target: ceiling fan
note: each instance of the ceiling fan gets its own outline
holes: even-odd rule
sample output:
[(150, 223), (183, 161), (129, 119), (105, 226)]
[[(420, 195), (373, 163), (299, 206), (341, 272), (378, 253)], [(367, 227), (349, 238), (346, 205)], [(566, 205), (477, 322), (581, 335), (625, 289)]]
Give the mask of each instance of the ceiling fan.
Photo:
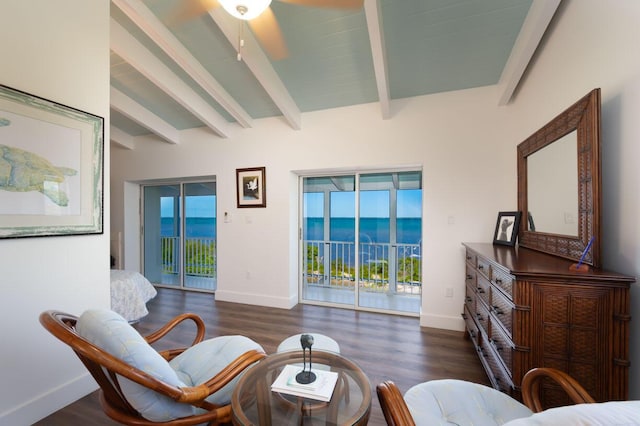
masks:
[[(278, 23), (274, 14), (270, 7), (272, 0), (191, 0), (182, 2), (180, 9), (175, 11), (173, 21), (182, 22), (198, 16), (218, 7), (223, 7), (226, 12), (238, 19), (246, 21), (260, 44), (272, 60), (281, 60), (288, 56), (287, 47)], [(285, 3), (321, 8), (342, 9), (360, 9), (363, 5), (363, 0), (275, 0)], [(238, 50), (238, 60), (241, 54)]]

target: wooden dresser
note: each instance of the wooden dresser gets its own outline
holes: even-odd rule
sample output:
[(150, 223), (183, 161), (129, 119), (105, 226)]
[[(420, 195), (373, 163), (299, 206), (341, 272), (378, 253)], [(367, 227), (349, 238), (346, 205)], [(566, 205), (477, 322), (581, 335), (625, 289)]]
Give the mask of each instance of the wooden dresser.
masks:
[[(630, 301), (629, 288), (635, 278), (600, 270), (582, 273), (568, 271), (572, 261), (524, 248), (494, 245), (489, 243), (463, 243), (466, 249), (466, 292), (463, 316), (465, 320), (467, 332), (494, 387), (521, 400), (520, 386), (523, 375), (530, 369), (536, 367), (553, 367), (567, 372), (579, 381), (597, 401), (628, 399)], [(569, 403), (562, 391), (549, 384), (543, 387), (545, 408)]]

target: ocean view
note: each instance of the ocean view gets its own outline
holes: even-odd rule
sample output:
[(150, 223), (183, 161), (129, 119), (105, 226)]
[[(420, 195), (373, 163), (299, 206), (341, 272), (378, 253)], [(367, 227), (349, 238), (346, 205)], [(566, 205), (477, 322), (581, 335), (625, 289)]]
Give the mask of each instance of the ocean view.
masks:
[[(362, 218), (360, 224), (361, 242), (384, 243), (389, 243), (389, 218)], [(421, 218), (398, 218), (397, 223), (397, 242), (403, 244), (418, 244), (421, 238)], [(191, 217), (186, 219), (187, 224), (186, 237), (203, 237), (216, 238), (216, 218), (202, 217)], [(330, 225), (330, 240), (335, 241), (341, 241), (354, 242), (355, 218), (332, 218)], [(323, 240), (323, 218), (306, 218), (304, 238), (308, 240)], [(161, 236), (173, 236), (173, 219), (169, 217), (161, 217)]]
[[(360, 228), (361, 242), (366, 243), (389, 243), (389, 218), (362, 218), (360, 221)], [(399, 218), (397, 221), (397, 242), (404, 244), (417, 244), (421, 238), (421, 218)], [(330, 224), (330, 240), (352, 242), (356, 239), (354, 237), (355, 227), (355, 219), (351, 218), (332, 218)], [(323, 240), (323, 218), (307, 218), (307, 221), (304, 235), (306, 240)]]

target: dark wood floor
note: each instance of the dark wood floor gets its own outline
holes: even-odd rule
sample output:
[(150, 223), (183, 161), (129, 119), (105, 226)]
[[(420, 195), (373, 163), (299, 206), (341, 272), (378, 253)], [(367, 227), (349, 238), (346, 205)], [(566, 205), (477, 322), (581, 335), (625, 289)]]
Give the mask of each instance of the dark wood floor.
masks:
[[(206, 322), (208, 338), (218, 335), (239, 334), (247, 336), (261, 344), (267, 353), (274, 353), (277, 346), (285, 337), (303, 332), (318, 332), (334, 338), (340, 345), (341, 354), (357, 362), (369, 378), (374, 397), (369, 425), (386, 425), (375, 392), (375, 386), (383, 380), (392, 379), (403, 393), (410, 387), (424, 381), (445, 378), (454, 378), (489, 384), (472, 344), (459, 332), (421, 328), (418, 319), (414, 318), (300, 304), (290, 310), (279, 309), (215, 301), (212, 294), (188, 292), (160, 288), (158, 296), (148, 303), (150, 314), (135, 326), (143, 334), (153, 331), (178, 313), (193, 312), (199, 314)], [(40, 421), (35, 425), (116, 425), (101, 412), (96, 392)], [(189, 344), (193, 335), (187, 326), (167, 336), (169, 346)]]

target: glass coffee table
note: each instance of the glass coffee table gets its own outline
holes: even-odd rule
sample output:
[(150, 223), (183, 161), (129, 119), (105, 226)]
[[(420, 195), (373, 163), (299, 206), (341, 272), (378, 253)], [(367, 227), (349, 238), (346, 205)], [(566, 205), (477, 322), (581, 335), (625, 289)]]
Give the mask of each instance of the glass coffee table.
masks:
[(271, 391), (271, 386), (284, 366), (288, 364), (299, 364), (302, 369), (303, 352), (300, 350), (271, 354), (246, 371), (235, 387), (232, 397), (232, 419), (234, 425), (259, 425), (264, 426), (303, 425), (366, 425), (370, 414), (372, 393), (369, 381), (363, 371), (352, 361), (336, 353), (314, 350), (312, 355), (313, 369), (327, 368), (338, 373), (338, 379), (330, 401), (324, 402)]

